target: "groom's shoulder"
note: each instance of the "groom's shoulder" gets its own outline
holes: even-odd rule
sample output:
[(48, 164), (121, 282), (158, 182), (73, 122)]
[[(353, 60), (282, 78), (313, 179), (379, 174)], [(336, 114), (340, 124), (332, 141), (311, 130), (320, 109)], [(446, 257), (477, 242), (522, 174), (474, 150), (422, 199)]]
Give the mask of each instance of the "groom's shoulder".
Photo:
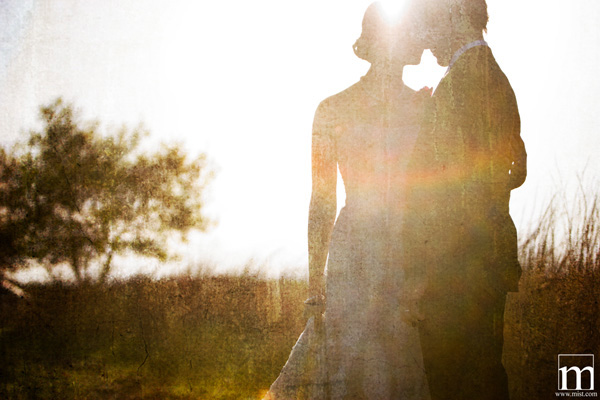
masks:
[(477, 77), (481, 79), (492, 80), (495, 84), (506, 85), (510, 85), (506, 76), (497, 61), (490, 47), (482, 46), (477, 49), (478, 50), (473, 52), (467, 60), (467, 72), (474, 77)]
[(490, 48), (486, 46), (481, 46), (466, 52), (453, 67), (451, 71), (447, 76), (448, 80), (447, 85), (457, 92), (467, 96), (469, 92), (481, 94), (482, 90), (491, 95), (500, 92), (513, 92), (509, 81), (497, 62)]

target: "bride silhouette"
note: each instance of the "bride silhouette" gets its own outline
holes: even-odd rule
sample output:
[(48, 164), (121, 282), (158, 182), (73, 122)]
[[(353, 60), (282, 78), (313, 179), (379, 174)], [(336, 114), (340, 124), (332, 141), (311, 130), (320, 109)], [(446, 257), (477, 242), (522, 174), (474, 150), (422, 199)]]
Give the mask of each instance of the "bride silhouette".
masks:
[[(410, 281), (406, 266), (402, 262), (402, 245), (400, 241), (407, 184), (407, 166), (419, 129), (424, 103), (428, 97), (405, 86), (402, 80), (403, 66), (419, 63), (423, 48), (419, 41), (410, 6), (406, 7), (400, 21), (388, 21), (379, 3), (374, 3), (365, 12), (361, 35), (354, 45), (355, 55), (372, 63), (368, 73), (348, 89), (325, 100), (318, 107), (314, 120), (312, 142), (312, 172), (313, 184), (309, 215), (309, 299), (306, 303), (310, 318), (281, 373), (264, 398), (269, 400), (312, 399), (427, 399), (428, 393), (415, 318), (410, 307), (418, 290)], [(342, 177), (346, 193), (346, 203), (336, 220), (336, 188), (338, 167)]]

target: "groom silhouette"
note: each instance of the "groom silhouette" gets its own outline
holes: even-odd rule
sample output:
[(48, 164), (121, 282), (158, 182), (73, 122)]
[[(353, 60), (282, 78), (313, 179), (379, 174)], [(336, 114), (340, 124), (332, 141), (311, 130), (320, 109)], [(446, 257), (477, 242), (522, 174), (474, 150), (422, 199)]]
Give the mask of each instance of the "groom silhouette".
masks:
[(426, 30), (429, 47), (440, 65), (448, 66), (448, 70), (433, 94), (427, 120), (424, 124), (412, 157), (411, 166), (413, 182), (404, 240), (408, 243), (412, 277), (417, 281), (424, 280), (425, 291), (420, 302), (420, 313), (423, 318), (419, 325), (425, 367), (433, 400), (442, 399), (509, 399), (508, 380), (502, 361), (504, 308), (507, 291), (517, 291), (521, 270), (517, 257), (517, 234), (509, 212), (510, 191), (524, 183), (526, 175), (526, 152), (520, 136), (520, 121), (516, 99), (508, 80), (496, 62), (489, 47), (483, 38), (488, 19), (486, 0), (428, 0)]

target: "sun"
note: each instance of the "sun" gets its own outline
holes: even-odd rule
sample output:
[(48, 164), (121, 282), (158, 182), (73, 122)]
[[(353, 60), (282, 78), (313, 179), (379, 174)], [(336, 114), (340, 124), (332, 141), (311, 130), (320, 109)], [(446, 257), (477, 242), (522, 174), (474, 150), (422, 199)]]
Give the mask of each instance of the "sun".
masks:
[(406, 0), (383, 0), (379, 2), (384, 16), (388, 22), (393, 23), (399, 21), (406, 7)]

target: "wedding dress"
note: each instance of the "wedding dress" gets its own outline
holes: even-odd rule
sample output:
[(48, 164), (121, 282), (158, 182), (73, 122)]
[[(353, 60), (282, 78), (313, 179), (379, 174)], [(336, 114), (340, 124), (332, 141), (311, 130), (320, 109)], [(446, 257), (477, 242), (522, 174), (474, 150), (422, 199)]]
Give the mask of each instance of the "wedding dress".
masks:
[(410, 181), (406, 168), (419, 130), (423, 97), (406, 87), (398, 94), (383, 100), (374, 93), (372, 79), (367, 75), (350, 88), (324, 101), (320, 106), (315, 118), (314, 132), (329, 144), (328, 151), (334, 152), (346, 193), (346, 203), (336, 220), (330, 244), (326, 275), (326, 310), (321, 321), (310, 318), (281, 373), (266, 395), (265, 400), (322, 399), (393, 399), (420, 400), (429, 398), (417, 328), (403, 317), (406, 307), (401, 300), (407, 288), (402, 259), (401, 233), (405, 190)]

